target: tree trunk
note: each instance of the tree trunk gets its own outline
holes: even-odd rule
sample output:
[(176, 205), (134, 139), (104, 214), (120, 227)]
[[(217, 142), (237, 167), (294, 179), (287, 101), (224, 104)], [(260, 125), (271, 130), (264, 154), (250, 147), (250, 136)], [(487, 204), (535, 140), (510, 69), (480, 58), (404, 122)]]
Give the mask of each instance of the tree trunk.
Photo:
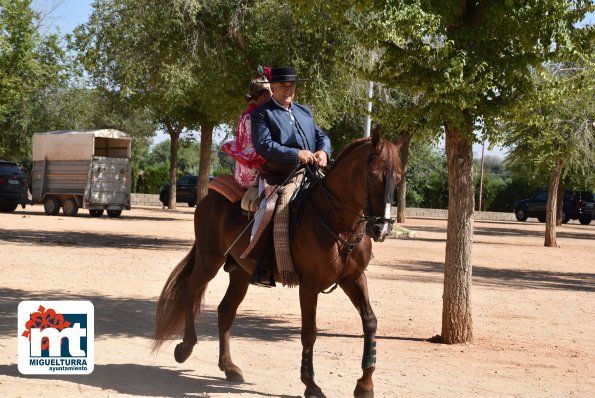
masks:
[(561, 226), (564, 218), (564, 186), (561, 184), (558, 185), (557, 196), (557, 200), (556, 221), (556, 226)]
[(197, 191), (197, 204), (208, 194), (208, 178), (210, 173), (212, 144), (213, 126), (210, 124), (205, 123), (201, 125), (201, 135), (200, 152), (199, 167)]
[(163, 122), (170, 137), (170, 157), (169, 178), (170, 184), (168, 209), (176, 209), (176, 193), (177, 171), (177, 157), (179, 145), (179, 140), (182, 129), (179, 123), (175, 123), (168, 119)]
[(407, 175), (408, 165), (409, 147), (412, 134), (409, 132), (407, 132), (402, 135), (403, 142), (400, 150), (401, 162), (403, 167), (401, 180), (398, 185), (397, 192), (397, 223), (402, 223), (406, 222), (405, 212), (406, 206), (406, 191)]
[(551, 174), (548, 192), (548, 199), (546, 205), (546, 225), (544, 246), (549, 247), (557, 247), (556, 236), (556, 220), (558, 196), (558, 188), (563, 166), (563, 160), (558, 159)]
[(446, 152), (448, 168), (448, 216), (445, 267), (441, 341), (450, 344), (470, 342), (473, 338), (472, 329), (471, 293), (472, 271), (471, 259), (473, 236), (474, 205), (473, 163), (472, 145), (458, 129), (446, 125)]

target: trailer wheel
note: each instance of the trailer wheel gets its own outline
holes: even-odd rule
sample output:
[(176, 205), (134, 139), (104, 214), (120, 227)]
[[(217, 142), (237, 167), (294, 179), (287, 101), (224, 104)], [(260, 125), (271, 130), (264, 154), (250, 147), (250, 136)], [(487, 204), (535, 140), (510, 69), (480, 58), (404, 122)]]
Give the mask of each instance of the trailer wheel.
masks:
[(76, 216), (78, 212), (79, 208), (78, 204), (77, 203), (74, 199), (68, 199), (63, 202), (63, 214), (66, 216)]
[(113, 218), (117, 218), (121, 216), (122, 210), (107, 210), (107, 213), (108, 217)]
[(52, 216), (56, 215), (59, 213), (60, 207), (60, 203), (58, 199), (54, 197), (50, 196), (45, 198), (44, 203), (44, 209), (46, 214)]
[(103, 209), (89, 209), (90, 216), (93, 217), (100, 217), (103, 215), (104, 211)]

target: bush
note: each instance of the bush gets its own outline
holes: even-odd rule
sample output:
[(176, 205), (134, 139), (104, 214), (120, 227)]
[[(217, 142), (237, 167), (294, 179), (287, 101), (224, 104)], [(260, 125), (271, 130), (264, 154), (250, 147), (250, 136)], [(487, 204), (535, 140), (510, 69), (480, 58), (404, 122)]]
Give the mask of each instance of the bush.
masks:
[(137, 182), (137, 188), (136, 192), (139, 193), (158, 194), (161, 185), (169, 181), (169, 166), (168, 162), (163, 164), (156, 164), (147, 166), (142, 172), (139, 172), (139, 176)]

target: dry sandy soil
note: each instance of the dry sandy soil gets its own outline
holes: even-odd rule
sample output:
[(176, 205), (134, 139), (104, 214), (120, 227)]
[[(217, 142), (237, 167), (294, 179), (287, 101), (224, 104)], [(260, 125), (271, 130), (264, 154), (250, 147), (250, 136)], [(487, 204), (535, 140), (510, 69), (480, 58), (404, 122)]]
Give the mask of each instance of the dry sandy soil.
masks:
[[(147, 207), (125, 212), (120, 219), (93, 219), (84, 213), (75, 218), (45, 216), (40, 205), (0, 216), (0, 397), (113, 397), (117, 396), (180, 397), (300, 397), (304, 391), (298, 375), (301, 356), (298, 290), (279, 287), (272, 289), (252, 287), (240, 308), (232, 342), (233, 359), (243, 369), (246, 383), (228, 384), (217, 366), (216, 308), (226, 288), (227, 276), (222, 270), (209, 286), (203, 316), (198, 322), (199, 342), (187, 363), (177, 364), (173, 357), (174, 341), (156, 354), (150, 352), (156, 299), (169, 273), (191, 246), (193, 237), (193, 210), (183, 206), (174, 211)], [(429, 343), (427, 339), (441, 332), (442, 289), (446, 220), (412, 218), (404, 225), (417, 233), (415, 240), (392, 239), (374, 246), (374, 257), (367, 271), (372, 304), (378, 318), (377, 369), (375, 373), (375, 397), (595, 397), (595, 225), (569, 224), (558, 228), (558, 248), (543, 248), (543, 223), (476, 222), (473, 252), (473, 303), (474, 343), (452, 346)], [(62, 300), (90, 300), (95, 306), (95, 371), (90, 375), (23, 376), (17, 369), (17, 306), (20, 301), (33, 299)], [(319, 299), (318, 321), (319, 331), (314, 360), (317, 381), (328, 397), (351, 397), (359, 371), (363, 344), (359, 316), (340, 289)]]

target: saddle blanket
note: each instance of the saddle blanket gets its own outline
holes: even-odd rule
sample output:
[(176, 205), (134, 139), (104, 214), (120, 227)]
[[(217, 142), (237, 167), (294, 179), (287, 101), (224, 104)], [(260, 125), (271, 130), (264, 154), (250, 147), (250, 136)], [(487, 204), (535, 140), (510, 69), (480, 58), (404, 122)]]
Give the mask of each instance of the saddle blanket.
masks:
[(208, 183), (208, 188), (216, 191), (222, 195), (226, 198), (232, 203), (236, 203), (240, 201), (247, 189), (243, 187), (236, 182), (233, 176), (229, 175), (222, 175), (216, 177)]
[[(268, 198), (265, 213), (256, 233), (249, 245), (241, 256), (243, 258), (249, 258), (258, 252), (263, 250), (262, 246), (273, 242), (277, 267), (283, 286), (293, 287), (299, 285), (299, 280), (295, 272), (290, 250), (289, 237), (289, 202), (294, 192), (299, 186), (304, 173), (297, 172), (287, 185), (279, 189), (281, 200), (281, 206), (276, 209), (277, 195), (275, 191), (275, 186), (266, 186), (265, 191)], [(217, 177), (208, 183), (208, 188), (216, 191), (235, 204), (241, 200), (247, 189), (239, 185), (231, 175), (223, 175)], [(274, 238), (272, 242), (260, 241), (265, 230), (274, 218), (273, 233)], [(259, 261), (262, 257), (262, 252), (253, 257)]]

